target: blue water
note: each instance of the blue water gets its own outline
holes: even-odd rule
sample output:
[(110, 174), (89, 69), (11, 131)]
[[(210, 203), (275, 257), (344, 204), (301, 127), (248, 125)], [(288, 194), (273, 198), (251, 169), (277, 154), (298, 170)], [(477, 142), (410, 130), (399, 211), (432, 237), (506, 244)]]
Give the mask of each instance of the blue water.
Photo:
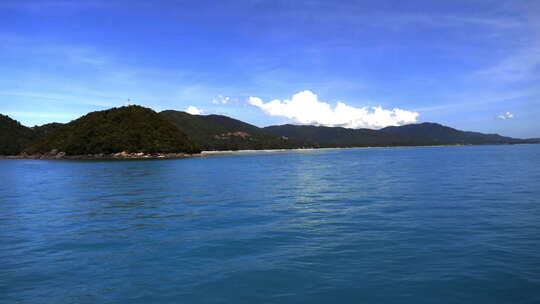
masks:
[(191, 159), (147, 161), (78, 161), (0, 160), (0, 303), (467, 303), (540, 303), (540, 145), (506, 146), (389, 148), (243, 154)]

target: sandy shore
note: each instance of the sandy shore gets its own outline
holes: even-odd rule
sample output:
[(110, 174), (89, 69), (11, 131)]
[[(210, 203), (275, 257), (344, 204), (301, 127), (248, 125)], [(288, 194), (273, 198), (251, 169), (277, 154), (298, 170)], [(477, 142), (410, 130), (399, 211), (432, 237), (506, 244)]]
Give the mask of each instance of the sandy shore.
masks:
[(243, 153), (263, 153), (268, 152), (266, 153), (279, 152), (309, 152), (329, 150), (341, 150), (364, 149), (391, 148), (404, 148), (427, 147), (434, 147), (457, 146), (466, 146), (464, 145), (430, 145), (428, 146), (379, 146), (357, 147), (345, 147), (323, 148), (308, 148), (286, 149), (275, 149), (253, 150), (235, 150), (213, 151), (202, 151), (201, 154), (208, 155), (232, 154)]
[[(482, 146), (483, 145), (457, 144), (452, 145), (437, 145), (415, 146), (386, 146), (364, 147), (347, 147), (325, 148), (309, 148), (287, 149), (275, 149), (253, 150), (235, 150), (213, 151), (203, 151), (197, 154), (177, 153), (158, 153), (152, 154), (123, 152), (112, 154), (99, 154), (77, 155), (67, 155), (61, 152), (57, 153), (52, 153), (32, 155), (28, 155), (24, 154), (20, 155), (0, 155), (0, 159), (41, 159), (50, 160), (54, 159), (59, 160), (102, 160), (157, 159), (176, 159), (198, 157), (202, 157), (237, 154), (289, 152), (312, 152), (330, 150), (372, 149), (383, 148), (395, 148), (440, 147), (478, 146)], [(501, 145), (508, 145), (506, 144), (498, 144)], [(530, 143), (522, 143), (526, 144)]]

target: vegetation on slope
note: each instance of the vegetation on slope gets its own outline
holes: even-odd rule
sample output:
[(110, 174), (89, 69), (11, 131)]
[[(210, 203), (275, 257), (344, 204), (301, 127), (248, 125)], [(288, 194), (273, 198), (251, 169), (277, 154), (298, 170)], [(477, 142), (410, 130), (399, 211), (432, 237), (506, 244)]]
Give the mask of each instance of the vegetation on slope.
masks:
[(22, 152), (24, 148), (30, 144), (35, 138), (35, 135), (31, 128), (26, 127), (22, 125), (17, 121), (12, 119), (7, 116), (0, 114), (0, 155), (16, 155)]
[(396, 146), (419, 145), (429, 145), (432, 141), (421, 139), (411, 138), (403, 136), (387, 134), (376, 130), (366, 129), (351, 129), (339, 127), (309, 126), (303, 125), (289, 125), (270, 126), (263, 129), (266, 131), (277, 135), (286, 136), (295, 140), (307, 142), (318, 147), (355, 147), (378, 146)]
[(412, 124), (396, 127), (387, 127), (380, 130), (381, 131), (388, 134), (418, 138), (423, 138), (431, 141), (435, 144), (495, 144), (520, 143), (524, 140), (506, 137), (496, 134), (486, 134), (475, 132), (462, 131), (435, 123), (421, 123), (419, 124)]
[(58, 131), (67, 125), (60, 123), (50, 123), (39, 126), (35, 126), (31, 128), (34, 133), (34, 142), (38, 141), (44, 138), (53, 134)]
[(294, 139), (302, 141), (309, 141), (321, 147), (352, 147), (375, 146), (408, 146), (431, 145), (444, 145), (467, 144), (475, 145), (488, 144), (501, 144), (534, 143), (534, 140), (524, 140), (501, 136), (497, 134), (486, 134), (475, 132), (462, 131), (434, 123), (422, 123), (420, 124), (413, 124), (396, 127), (387, 127), (379, 130), (361, 129), (350, 129), (335, 127), (323, 127), (291, 125), (272, 126), (264, 128), (265, 131), (278, 135), (287, 136)]
[(159, 113), (165, 118), (199, 144), (203, 150), (235, 150), (296, 148), (304, 146), (301, 143), (284, 137), (267, 133), (262, 129), (247, 123), (221, 115), (193, 115), (179, 111), (168, 110)]
[(27, 153), (46, 153), (54, 149), (64, 152), (69, 155), (102, 154), (116, 153), (124, 151), (132, 153), (140, 152), (147, 153), (196, 153), (200, 151), (199, 147), (183, 133), (153, 110), (138, 106), (128, 106), (90, 113), (60, 128), (55, 132), (27, 148)]
[(130, 106), (90, 113), (67, 124), (54, 123), (29, 128), (10, 118), (0, 114), (0, 155), (16, 155), (24, 151), (32, 154), (49, 152), (55, 150), (65, 152), (69, 155), (108, 154), (125, 151), (132, 153), (195, 153), (201, 150), (279, 149), (309, 147), (354, 147), (377, 146), (405, 146), (459, 144), (495, 144), (540, 143), (540, 139), (518, 139), (492, 134), (462, 131), (434, 123), (413, 124), (397, 127), (389, 127), (378, 130), (298, 125), (285, 125), (260, 128), (244, 122), (221, 115), (193, 115), (183, 112), (170, 110), (157, 113), (150, 109), (138, 106)]

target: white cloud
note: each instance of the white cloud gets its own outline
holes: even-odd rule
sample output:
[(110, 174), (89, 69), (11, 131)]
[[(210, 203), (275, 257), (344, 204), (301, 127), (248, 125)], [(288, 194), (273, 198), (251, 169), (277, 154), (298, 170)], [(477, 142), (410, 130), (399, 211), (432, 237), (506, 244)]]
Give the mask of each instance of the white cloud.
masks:
[(376, 107), (364, 107), (358, 108), (346, 105), (345, 103), (340, 102), (333, 108), (327, 103), (318, 100), (318, 96), (310, 91), (307, 90), (293, 95), (292, 100), (275, 100), (265, 103), (258, 97), (249, 97), (249, 103), (261, 109), (266, 113), (272, 116), (279, 116), (286, 117), (300, 124), (330, 126), (334, 127), (338, 126), (348, 128), (365, 128), (376, 129), (388, 126), (397, 126), (416, 122), (419, 113), (395, 108), (391, 110), (384, 109), (380, 106)]
[(503, 113), (496, 116), (498, 117), (496, 118), (504, 120), (509, 119), (510, 119), (514, 118), (514, 114), (510, 112), (505, 112), (507, 113)]
[(219, 95), (218, 97), (213, 99), (212, 102), (214, 104), (223, 104), (223, 105), (228, 103), (230, 99), (230, 97)]
[(204, 111), (194, 106), (189, 106), (186, 110), (187, 113), (194, 115), (199, 115), (203, 114)]

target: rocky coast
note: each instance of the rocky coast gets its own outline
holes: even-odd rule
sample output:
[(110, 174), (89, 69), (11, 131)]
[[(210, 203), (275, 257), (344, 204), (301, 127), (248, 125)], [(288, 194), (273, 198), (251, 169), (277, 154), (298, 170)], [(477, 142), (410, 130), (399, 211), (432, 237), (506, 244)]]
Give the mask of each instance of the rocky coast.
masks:
[(101, 160), (144, 159), (169, 159), (180, 158), (199, 157), (204, 155), (200, 153), (196, 154), (178, 153), (132, 153), (124, 151), (123, 152), (107, 154), (103, 153), (97, 154), (75, 155), (68, 155), (64, 152), (54, 149), (47, 153), (41, 154), (30, 154), (24, 153), (17, 155), (4, 156), (0, 155), (0, 159), (45, 159), (68, 160), (96, 160), (103, 159)]

